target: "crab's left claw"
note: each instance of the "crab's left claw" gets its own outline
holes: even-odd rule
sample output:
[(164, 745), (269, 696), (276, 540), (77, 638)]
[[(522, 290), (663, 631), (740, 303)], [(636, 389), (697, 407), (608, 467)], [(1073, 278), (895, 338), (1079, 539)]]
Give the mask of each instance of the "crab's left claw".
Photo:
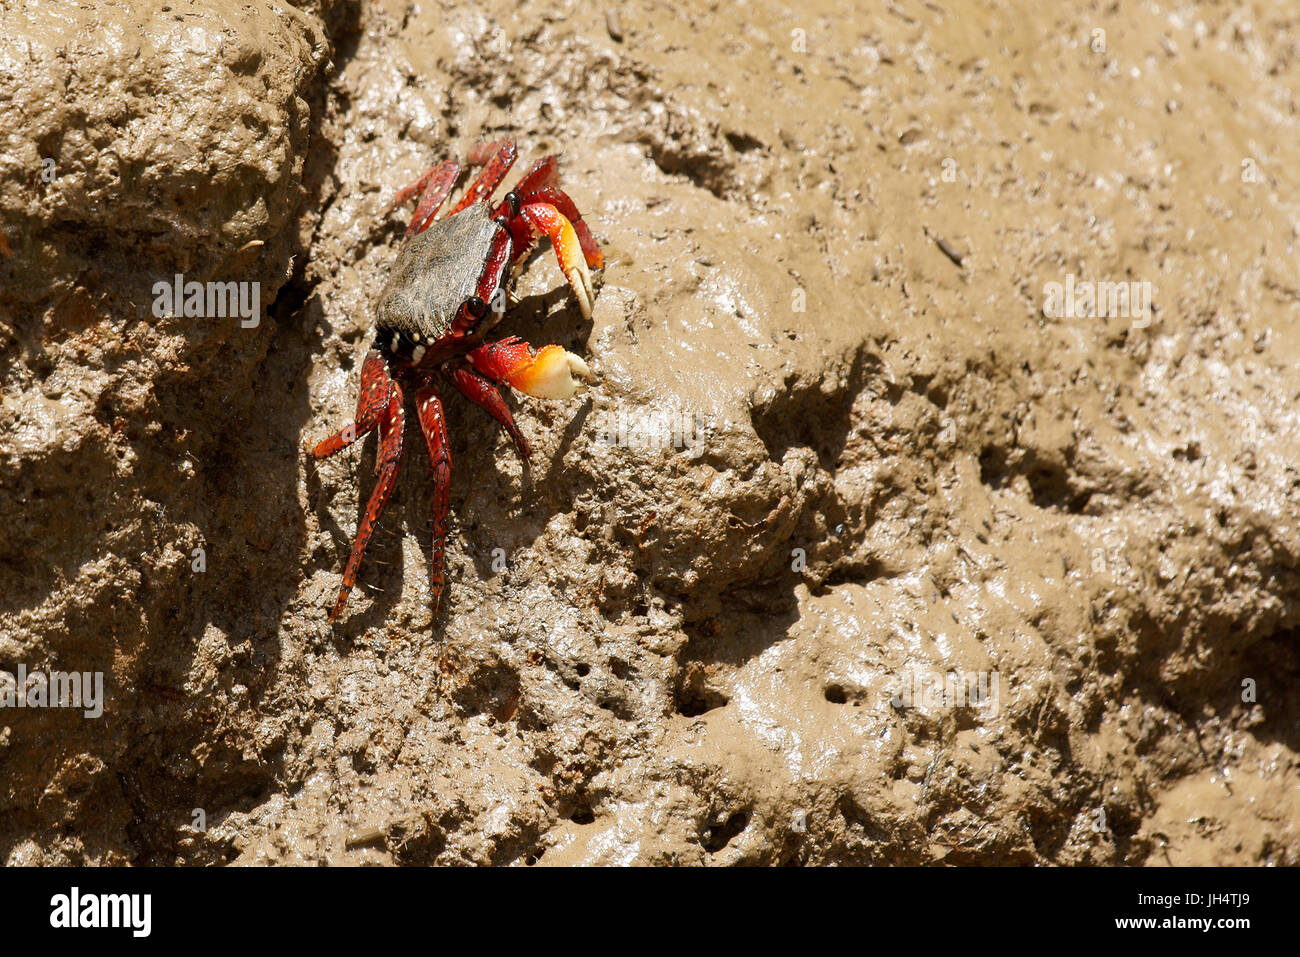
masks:
[(521, 207), (520, 214), (533, 228), (547, 235), (554, 249), (561, 269), (574, 292), (584, 319), (590, 320), (594, 301), (594, 292), (591, 276), (581, 242), (571, 222), (552, 205), (545, 203), (529, 203)]
[(475, 369), (491, 379), (508, 383), (511, 387), (534, 397), (550, 399), (568, 399), (596, 378), (583, 359), (556, 345), (547, 345), (535, 352), (528, 343), (517, 337), (509, 337), (498, 342), (485, 344), (467, 354), (468, 359)]

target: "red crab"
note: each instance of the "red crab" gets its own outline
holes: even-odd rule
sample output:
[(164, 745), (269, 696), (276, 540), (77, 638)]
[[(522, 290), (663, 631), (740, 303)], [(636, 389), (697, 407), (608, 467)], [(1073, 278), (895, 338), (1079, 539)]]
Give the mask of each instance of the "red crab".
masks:
[(568, 398), (593, 377), (585, 361), (554, 344), (536, 351), (517, 336), (486, 343), (484, 337), (501, 317), (514, 270), (541, 234), (548, 237), (585, 318), (590, 318), (594, 295), (589, 270), (603, 267), (603, 257), (573, 201), (557, 185), (558, 160), (554, 154), (538, 160), (494, 208), (488, 203), (518, 156), (514, 142), (505, 140), (476, 147), (468, 162), (485, 167), (445, 219), (433, 218), (456, 184), (461, 165), (447, 159), (397, 194), (389, 211), (419, 195), (419, 201), (379, 303), (374, 344), (364, 360), (355, 422), (315, 446), (311, 454), (317, 461), (339, 452), (372, 430), (378, 428), (377, 482), (361, 519), (330, 620), (337, 620), (355, 583), (363, 554), (394, 486), (402, 454), (405, 416), (403, 384), (415, 387), (417, 417), (426, 442), (435, 487), (431, 576), (433, 610), (436, 614), (443, 589), (451, 461), (438, 383), (448, 383), (491, 415), (506, 430), (523, 460), (531, 453), (495, 383), (503, 383), (537, 398)]

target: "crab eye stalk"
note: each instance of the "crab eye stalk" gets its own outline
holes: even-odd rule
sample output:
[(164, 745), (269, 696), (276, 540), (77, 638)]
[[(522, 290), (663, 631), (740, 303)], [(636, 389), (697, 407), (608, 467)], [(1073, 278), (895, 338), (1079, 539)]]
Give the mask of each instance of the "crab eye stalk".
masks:
[(488, 305), (480, 296), (475, 295), (466, 302), (466, 309), (474, 318), (479, 320), (483, 319), (488, 310)]

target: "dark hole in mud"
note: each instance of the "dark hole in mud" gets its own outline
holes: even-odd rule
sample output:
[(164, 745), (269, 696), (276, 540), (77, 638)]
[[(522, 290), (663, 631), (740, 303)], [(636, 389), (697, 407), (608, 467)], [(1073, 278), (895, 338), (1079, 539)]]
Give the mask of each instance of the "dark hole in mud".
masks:
[(595, 819), (594, 811), (586, 804), (579, 804), (573, 811), (569, 818), (572, 823), (580, 825), (588, 825), (593, 823)]
[(599, 707), (603, 710), (608, 711), (621, 720), (630, 721), (634, 719), (635, 715), (633, 711), (626, 701), (615, 698), (605, 698), (599, 702)]
[(881, 577), (886, 571), (880, 563), (872, 561), (836, 565), (820, 584), (811, 589), (814, 595), (820, 596), (839, 586), (849, 584), (865, 585)]
[(702, 672), (698, 667), (686, 667), (676, 694), (677, 713), (687, 718), (695, 718), (727, 703), (727, 696), (711, 688), (706, 687)]
[(700, 688), (684, 688), (679, 691), (676, 702), (678, 713), (686, 717), (697, 717), (717, 708), (725, 706), (729, 701), (725, 696), (710, 689)]
[(734, 813), (723, 823), (705, 830), (702, 839), (703, 847), (710, 853), (715, 853), (722, 850), (737, 836), (743, 832), (748, 825), (750, 818), (749, 810), (743, 810)]
[(1031, 453), (1009, 452), (995, 447), (986, 447), (979, 456), (981, 482), (989, 488), (1000, 490), (1008, 488), (1017, 476), (1023, 476), (1029, 486), (1031, 500), (1038, 508), (1062, 511), (1074, 514), (1084, 514), (1093, 493), (1077, 489), (1069, 473), (1057, 464), (1039, 460)]
[(846, 704), (848, 701), (848, 696), (846, 690), (841, 686), (837, 684), (833, 684), (827, 686), (824, 690), (824, 696), (827, 701), (836, 704)]
[(590, 666), (584, 663), (580, 663), (575, 667), (575, 671), (579, 678), (586, 677), (590, 672)]
[(763, 144), (757, 139), (745, 133), (732, 132), (728, 132), (724, 134), (729, 145), (737, 152), (742, 153), (761, 148)]
[(1061, 510), (1081, 515), (1086, 509), (1092, 493), (1076, 492), (1071, 488), (1069, 477), (1063, 470), (1053, 467), (1040, 467), (1027, 474), (1035, 504), (1040, 508)]
[(1004, 488), (1011, 478), (1007, 471), (1006, 456), (1002, 450), (992, 447), (986, 447), (981, 453), (979, 459), (981, 483), (992, 488)]
[(373, 760), (365, 750), (352, 753), (351, 762), (354, 770), (359, 774), (365, 775), (374, 771), (376, 766)]
[(301, 310), (312, 292), (312, 285), (299, 275), (295, 275), (290, 281), (286, 283), (279, 289), (275, 298), (267, 309), (267, 313), (272, 319), (281, 320), (292, 318)]

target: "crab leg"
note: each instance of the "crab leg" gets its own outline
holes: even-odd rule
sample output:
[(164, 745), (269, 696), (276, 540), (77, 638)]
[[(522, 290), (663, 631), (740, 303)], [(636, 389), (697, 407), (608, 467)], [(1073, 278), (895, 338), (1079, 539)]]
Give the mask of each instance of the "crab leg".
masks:
[(514, 192), (524, 200), (542, 188), (555, 185), (558, 178), (558, 156), (551, 154), (539, 159), (515, 185)]
[(432, 553), (430, 563), (431, 601), (433, 612), (436, 616), (445, 584), (445, 545), (447, 536), (452, 464), (441, 401), (433, 387), (426, 385), (417, 391), (417, 410), (419, 422), (427, 445), (431, 473), (434, 484)]
[(500, 393), (491, 381), (472, 369), (462, 366), (451, 371), (451, 378), (454, 385), (467, 399), (485, 409), (508, 433), (522, 459), (527, 460), (530, 456), (529, 445), (515, 423), (511, 412)]
[(344, 572), (339, 596), (329, 616), (331, 622), (337, 620), (345, 605), (350, 591), (354, 585), (365, 549), (396, 482), (402, 451), (404, 420), (403, 393), (399, 383), (391, 381), (391, 390), (387, 404), (378, 421), (380, 445), (376, 467), (378, 478), (359, 525)]
[(420, 193), (416, 211), (408, 224), (404, 239), (423, 231), (433, 220), (438, 210), (453, 188), (460, 172), (460, 164), (454, 160), (446, 160), (426, 173), (418, 180), (399, 191), (388, 208), (389, 213)]
[[(604, 265), (603, 256), (574, 202), (557, 184), (558, 174), (558, 157), (553, 154), (539, 159), (516, 184), (512, 191), (521, 203), (542, 202), (553, 206), (571, 222), (577, 234), (588, 266), (596, 269)], [(493, 215), (499, 215), (508, 209), (508, 203), (504, 202), (498, 206)]]
[(527, 204), (540, 203), (547, 204), (553, 207), (563, 216), (568, 219), (576, 234), (587, 265), (594, 269), (603, 267), (604, 263), (603, 255), (599, 249), (593, 236), (572, 199), (564, 191), (553, 185), (545, 185), (528, 194), (520, 193), (521, 199)]
[(517, 149), (513, 140), (506, 139), (477, 146), (469, 155), (469, 162), (473, 165), (484, 165), (483, 169), (452, 210), (449, 215), (454, 215), (478, 201), (486, 201), (500, 184), (507, 174), (517, 158)]
[(546, 234), (550, 240), (561, 269), (574, 292), (584, 319), (591, 320), (594, 292), (588, 265), (582, 254), (581, 243), (572, 223), (553, 206), (546, 203), (537, 202), (524, 205), (520, 210), (520, 216), (536, 229)]
[(379, 423), (381, 414), (388, 405), (392, 390), (395, 386), (383, 356), (373, 348), (368, 353), (362, 367), (360, 393), (354, 422), (337, 433), (318, 443), (311, 453), (316, 460), (323, 459), (337, 453), (368, 433)]
[(572, 397), (583, 385), (574, 377), (590, 382), (595, 378), (587, 364), (579, 357), (556, 345), (547, 345), (535, 352), (529, 344), (518, 337), (510, 337), (496, 342), (485, 344), (467, 353), (466, 357), (476, 370), (492, 380), (504, 382), (524, 393), (538, 398), (559, 399)]

